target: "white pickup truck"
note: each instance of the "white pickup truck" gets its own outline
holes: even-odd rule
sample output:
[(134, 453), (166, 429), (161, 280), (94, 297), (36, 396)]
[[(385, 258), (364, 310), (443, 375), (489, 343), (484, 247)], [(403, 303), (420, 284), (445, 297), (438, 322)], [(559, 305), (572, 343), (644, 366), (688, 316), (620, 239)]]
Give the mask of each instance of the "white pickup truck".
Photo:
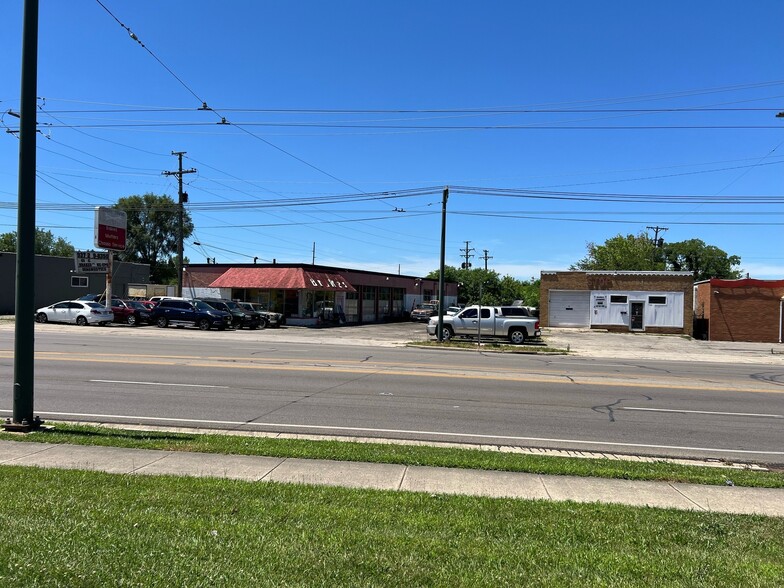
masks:
[[(508, 317), (503, 314), (501, 307), (483, 306), (470, 306), (465, 308), (457, 314), (443, 317), (443, 340), (448, 340), (454, 337), (489, 338), (507, 338), (512, 344), (523, 344), (528, 337), (539, 337), (541, 333), (539, 320), (535, 317), (521, 316)], [(439, 316), (433, 316), (426, 327), (429, 335), (433, 336), (437, 334)]]

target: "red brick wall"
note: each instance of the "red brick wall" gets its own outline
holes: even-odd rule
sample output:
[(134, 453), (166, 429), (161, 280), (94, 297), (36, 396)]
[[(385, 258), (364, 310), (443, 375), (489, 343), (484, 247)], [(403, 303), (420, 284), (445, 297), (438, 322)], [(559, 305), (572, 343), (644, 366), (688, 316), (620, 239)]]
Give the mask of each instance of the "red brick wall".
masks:
[(756, 286), (734, 288), (714, 287), (707, 290), (710, 297), (709, 328), (709, 339), (716, 341), (736, 341), (777, 343), (779, 339), (781, 297), (784, 296), (784, 287), (768, 288)]

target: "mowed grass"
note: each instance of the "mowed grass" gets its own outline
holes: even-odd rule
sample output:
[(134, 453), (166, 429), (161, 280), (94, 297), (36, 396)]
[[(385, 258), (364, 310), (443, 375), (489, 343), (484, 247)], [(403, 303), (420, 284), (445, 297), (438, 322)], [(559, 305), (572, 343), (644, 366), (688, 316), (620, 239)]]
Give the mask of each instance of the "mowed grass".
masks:
[(191, 587), (298, 586), (618, 586), (751, 587), (784, 585), (784, 519), (615, 506), (478, 498), (193, 478), (159, 477), (1, 466), (0, 474), (0, 579), (5, 586), (187, 586)]
[(540, 474), (586, 476), (636, 480), (649, 480), (720, 485), (731, 483), (738, 486), (784, 488), (784, 473), (780, 472), (681, 465), (662, 461), (650, 462), (637, 462), (608, 459), (592, 459), (506, 453), (498, 451), (393, 444), (334, 441), (319, 441), (230, 435), (128, 430), (61, 423), (56, 425), (53, 430), (35, 432), (24, 436), (0, 432), (0, 439), (179, 451), (352, 461), (536, 473)]

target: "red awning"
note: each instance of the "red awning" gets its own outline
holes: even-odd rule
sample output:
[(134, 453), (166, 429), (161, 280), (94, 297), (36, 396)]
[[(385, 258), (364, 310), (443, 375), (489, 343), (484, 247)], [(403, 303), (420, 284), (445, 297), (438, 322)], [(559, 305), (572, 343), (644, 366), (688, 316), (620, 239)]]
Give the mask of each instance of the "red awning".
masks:
[(356, 292), (355, 288), (340, 274), (328, 272), (310, 272), (300, 268), (265, 268), (231, 268), (210, 284), (210, 287), (219, 288), (247, 288), (270, 289), (300, 289), (330, 291)]

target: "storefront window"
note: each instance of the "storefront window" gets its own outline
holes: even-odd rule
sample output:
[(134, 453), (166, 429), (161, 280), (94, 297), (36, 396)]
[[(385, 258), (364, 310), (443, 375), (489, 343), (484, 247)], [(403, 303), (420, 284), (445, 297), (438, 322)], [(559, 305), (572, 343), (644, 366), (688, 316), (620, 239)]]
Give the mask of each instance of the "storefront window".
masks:
[(372, 322), (376, 320), (376, 287), (366, 286), (362, 288), (362, 322)]
[(359, 294), (356, 292), (346, 292), (344, 312), (347, 322), (359, 322), (358, 307)]

